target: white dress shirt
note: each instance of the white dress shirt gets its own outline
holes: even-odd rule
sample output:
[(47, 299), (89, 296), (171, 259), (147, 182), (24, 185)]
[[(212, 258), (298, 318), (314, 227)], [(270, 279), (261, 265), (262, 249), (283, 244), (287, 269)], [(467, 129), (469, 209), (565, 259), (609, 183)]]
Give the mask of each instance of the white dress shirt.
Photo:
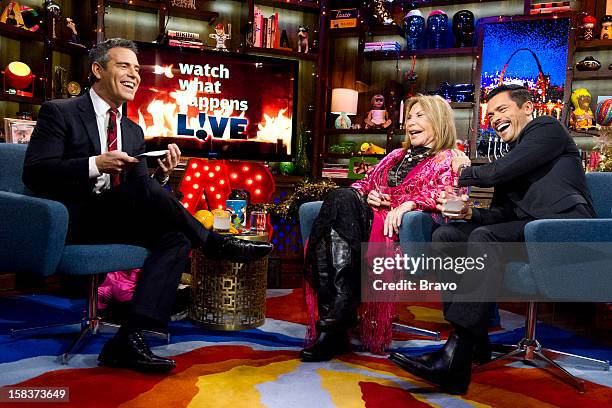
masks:
[[(110, 118), (109, 110), (111, 109), (110, 105), (101, 98), (93, 89), (89, 91), (96, 117), (97, 126), (100, 140), (101, 153), (107, 152), (107, 131)], [(111, 178), (109, 173), (100, 173), (96, 165), (95, 161), (96, 156), (89, 157), (89, 179), (97, 178), (94, 188), (94, 192), (98, 194), (111, 187)], [(117, 120), (115, 127), (117, 130), (117, 150), (121, 151), (122, 147), (121, 128), (121, 105), (118, 109)]]

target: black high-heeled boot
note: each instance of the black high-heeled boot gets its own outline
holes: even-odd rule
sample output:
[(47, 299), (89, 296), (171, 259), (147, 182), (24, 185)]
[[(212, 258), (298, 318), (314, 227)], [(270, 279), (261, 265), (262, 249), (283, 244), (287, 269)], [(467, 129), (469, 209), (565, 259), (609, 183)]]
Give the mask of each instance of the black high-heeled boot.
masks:
[(356, 312), (358, 303), (359, 283), (359, 271), (355, 269), (354, 255), (349, 243), (335, 230), (331, 229), (330, 233), (331, 251), (330, 257), (332, 265), (333, 274), (333, 278), (332, 282), (334, 295), (332, 299), (329, 312), (325, 317), (320, 317), (319, 326), (324, 330), (330, 331), (336, 328), (341, 328), (345, 329), (353, 327), (357, 324), (357, 317)]
[(317, 264), (318, 286), (317, 291), (319, 320), (317, 324), (317, 338), (312, 346), (304, 349), (300, 352), (300, 358), (306, 362), (312, 362), (327, 361), (338, 355), (350, 352), (350, 340), (347, 329), (356, 325), (356, 306), (355, 293), (357, 293), (353, 265), (353, 255), (349, 245), (335, 230), (331, 229), (329, 236), (322, 239), (317, 248)]
[(328, 331), (323, 331), (317, 323), (317, 338), (313, 345), (307, 348), (304, 348), (300, 353), (300, 359), (304, 362), (315, 362), (328, 361), (337, 356), (350, 352), (350, 338), (346, 329), (336, 329)]
[(420, 356), (411, 357), (398, 353), (392, 353), (388, 358), (394, 363), (410, 373), (439, 386), (444, 391), (451, 394), (466, 394), (471, 380), (471, 370), (474, 348), (474, 335), (466, 329), (456, 326), (443, 347), (437, 351)]

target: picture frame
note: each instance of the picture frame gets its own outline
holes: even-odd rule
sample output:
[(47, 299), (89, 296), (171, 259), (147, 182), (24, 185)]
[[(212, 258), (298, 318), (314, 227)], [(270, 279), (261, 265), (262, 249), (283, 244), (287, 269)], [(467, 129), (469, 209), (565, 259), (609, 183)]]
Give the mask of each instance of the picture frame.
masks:
[(352, 157), (349, 162), (349, 165), (347, 178), (350, 179), (359, 180), (364, 178), (367, 172), (379, 162), (379, 159), (372, 157), (357, 156), (359, 157)]
[(5, 118), (4, 120), (5, 142), (8, 143), (21, 144), (25, 144), (29, 143), (30, 138), (36, 124), (36, 121), (18, 119), (10, 118)]
[(572, 62), (574, 35), (569, 16), (562, 14), (556, 16), (548, 15), (526, 16), (491, 17), (479, 20), (478, 41), (478, 58), (476, 70), (474, 115), (472, 117), (472, 125), (476, 132), (474, 141), (476, 146), (481, 141), (491, 138), (491, 130), (485, 114), (488, 92), (502, 82), (506, 84), (515, 83), (526, 85), (533, 95), (536, 116), (549, 115), (556, 117), (563, 123), (567, 123), (569, 99), (571, 92), (571, 72)]

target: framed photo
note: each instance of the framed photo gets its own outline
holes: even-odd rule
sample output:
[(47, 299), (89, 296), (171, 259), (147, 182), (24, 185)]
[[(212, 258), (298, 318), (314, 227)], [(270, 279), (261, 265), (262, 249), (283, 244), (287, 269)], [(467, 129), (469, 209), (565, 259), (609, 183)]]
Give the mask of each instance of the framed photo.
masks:
[(27, 144), (29, 141), (32, 133), (36, 124), (36, 121), (24, 120), (19, 119), (5, 118), (4, 121), (5, 138), (6, 143), (10, 143)]
[(368, 171), (374, 166), (378, 163), (378, 159), (374, 157), (354, 157), (350, 159), (348, 173), (347, 178), (356, 180), (363, 179)]
[(572, 67), (571, 58), (574, 32), (571, 28), (570, 17), (537, 16), (515, 16), (486, 18), (479, 21), (479, 53), (482, 57), (478, 59), (477, 72), (481, 73), (475, 85), (477, 102), (473, 126), (478, 129), (477, 138), (489, 138), (492, 133), (486, 113), (488, 91), (502, 84), (519, 84), (527, 87), (531, 94), (534, 102), (535, 116), (550, 115), (565, 123), (568, 112), (566, 108), (571, 91), (568, 67)]

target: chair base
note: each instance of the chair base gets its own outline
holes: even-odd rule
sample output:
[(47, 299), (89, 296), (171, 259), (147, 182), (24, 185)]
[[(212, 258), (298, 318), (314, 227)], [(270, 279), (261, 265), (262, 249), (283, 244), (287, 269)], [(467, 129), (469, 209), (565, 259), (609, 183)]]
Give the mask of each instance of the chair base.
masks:
[(433, 337), (435, 341), (440, 341), (440, 332), (436, 331), (432, 331), (412, 326), (406, 325), (399, 323), (392, 323), (392, 330), (411, 334), (429, 337)]
[[(78, 352), (85, 342), (88, 337), (91, 336), (104, 333), (115, 334), (121, 325), (105, 322), (98, 318), (92, 319), (84, 319), (80, 322), (40, 326), (31, 328), (19, 329), (12, 329), (10, 333), (12, 337), (22, 337), (56, 333), (70, 331), (79, 331), (78, 335), (58, 358), (58, 362), (62, 364), (68, 364), (69, 360)], [(159, 332), (143, 330), (144, 337), (151, 337), (165, 340), (169, 345), (170, 341), (170, 334)]]
[(563, 362), (590, 369), (609, 371), (610, 366), (608, 361), (599, 360), (545, 348), (536, 340), (532, 340), (524, 337), (517, 345), (511, 345), (493, 344), (492, 348), (495, 353), (503, 353), (489, 362), (475, 367), (475, 371), (488, 369), (498, 364), (504, 360), (513, 359), (520, 359), (526, 364), (538, 366), (537, 362), (544, 363), (553, 369), (553, 373), (561, 379), (574, 387), (581, 393), (585, 393), (584, 382), (570, 373), (558, 363)]

